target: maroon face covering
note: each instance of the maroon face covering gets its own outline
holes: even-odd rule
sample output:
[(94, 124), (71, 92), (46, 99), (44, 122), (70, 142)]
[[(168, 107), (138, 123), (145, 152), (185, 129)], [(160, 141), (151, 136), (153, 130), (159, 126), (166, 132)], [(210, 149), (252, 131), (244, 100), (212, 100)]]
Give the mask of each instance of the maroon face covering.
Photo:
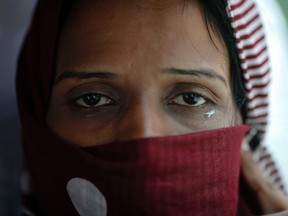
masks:
[[(238, 188), (240, 164), (240, 146), (248, 129), (247, 125), (228, 128), (208, 131), (185, 135), (159, 138), (150, 138), (79, 149), (59, 140), (51, 134), (47, 138), (43, 144), (43, 138), (39, 139), (39, 145), (34, 145), (34, 149), (30, 148), (28, 157), (37, 192), (46, 215), (73, 215), (118, 216), (122, 215), (153, 216), (221, 215), (233, 216), (237, 214), (238, 202)], [(42, 130), (42, 135), (46, 137), (47, 133)]]

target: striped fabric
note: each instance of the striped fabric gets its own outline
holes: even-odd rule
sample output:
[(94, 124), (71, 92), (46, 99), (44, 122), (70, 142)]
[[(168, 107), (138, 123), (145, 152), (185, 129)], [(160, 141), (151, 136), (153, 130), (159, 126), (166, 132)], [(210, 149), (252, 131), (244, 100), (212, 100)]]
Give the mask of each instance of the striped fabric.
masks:
[(229, 0), (227, 11), (231, 19), (237, 43), (238, 50), (244, 77), (247, 94), (247, 107), (248, 105), (247, 119), (246, 123), (256, 130), (262, 142), (255, 156), (255, 160), (258, 161), (259, 165), (270, 179), (280, 188), (284, 191), (284, 186), (278, 170), (271, 156), (263, 144), (263, 141), (267, 124), (268, 116), (268, 97), (270, 78), (270, 63), (265, 38), (265, 32), (257, 6), (253, 0)]
[(260, 137), (263, 140), (267, 123), (268, 111), (268, 96), (270, 77), (270, 64), (264, 35), (265, 33), (255, 3), (251, 0), (229, 0), (229, 9), (233, 27), (235, 32), (235, 38), (236, 36), (238, 50), (240, 55), (241, 65), (244, 75), (248, 104), (247, 123), (257, 130)]
[(286, 195), (287, 197), (287, 191), (286, 191), (280, 174), (274, 161), (271, 155), (265, 146), (261, 146), (257, 152), (256, 157), (255, 157), (258, 162), (259, 165), (265, 173), (268, 178), (273, 182), (274, 182), (277, 187), (283, 191)]

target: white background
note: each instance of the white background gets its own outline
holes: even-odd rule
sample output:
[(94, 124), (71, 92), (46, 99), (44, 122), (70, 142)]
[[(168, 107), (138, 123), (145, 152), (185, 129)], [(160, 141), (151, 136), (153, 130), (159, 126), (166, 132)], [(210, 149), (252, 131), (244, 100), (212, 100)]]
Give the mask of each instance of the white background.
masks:
[(268, 147), (277, 163), (284, 180), (285, 185), (288, 190), (288, 41), (287, 43), (288, 38), (287, 27), (285, 19), (280, 7), (275, 0), (256, 0), (258, 6), (260, 10), (262, 19), (264, 22), (264, 27), (267, 33), (268, 49), (270, 53), (271, 61), (272, 77), (270, 97), (270, 107), (268, 131), (265, 141), (265, 143)]

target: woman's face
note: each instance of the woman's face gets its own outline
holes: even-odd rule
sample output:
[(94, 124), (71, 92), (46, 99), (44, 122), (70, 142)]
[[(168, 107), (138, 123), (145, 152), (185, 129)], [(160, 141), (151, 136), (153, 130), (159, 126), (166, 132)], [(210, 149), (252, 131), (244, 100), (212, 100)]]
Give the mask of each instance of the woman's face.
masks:
[(182, 0), (160, 1), (109, 0), (103, 1), (95, 1), (87, 0), (80, 2), (75, 12), (71, 15), (67, 24), (61, 33), (57, 55), (56, 72), (47, 118), (49, 128), (62, 138), (80, 146), (89, 146), (140, 138), (182, 134), (230, 126), (238, 124), (230, 86), (230, 72), (228, 55), (221, 40), (211, 31), (212, 42), (207, 29), (199, 3), (192, 1), (186, 4)]

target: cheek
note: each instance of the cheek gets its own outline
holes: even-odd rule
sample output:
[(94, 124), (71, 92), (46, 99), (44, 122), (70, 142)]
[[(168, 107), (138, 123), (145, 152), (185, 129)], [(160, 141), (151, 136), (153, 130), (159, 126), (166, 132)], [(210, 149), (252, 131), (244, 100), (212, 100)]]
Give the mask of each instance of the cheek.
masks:
[(71, 115), (70, 111), (66, 110), (60, 110), (55, 107), (50, 106), (47, 117), (47, 123), (49, 128), (62, 139), (67, 141), (74, 145), (81, 146), (101, 145), (101, 144), (113, 142), (114, 127), (106, 121), (101, 120), (101, 121), (90, 118), (83, 118), (76, 115)]
[(114, 129), (111, 123), (116, 114), (113, 109), (109, 109), (99, 113), (98, 115), (91, 116), (83, 114), (72, 106), (67, 92), (70, 92), (71, 86), (64, 83), (61, 88), (55, 87), (52, 92), (46, 119), (48, 128), (62, 139), (69, 142), (74, 145), (80, 146), (95, 145), (99, 145), (105, 143), (109, 143), (113, 141), (113, 134)]
[(225, 127), (227, 127), (239, 125), (242, 123), (241, 120), (241, 115), (234, 102), (233, 96), (230, 94), (225, 104), (225, 109), (223, 109), (224, 111), (220, 117), (222, 119), (218, 119), (223, 123), (223, 126), (225, 123)]

